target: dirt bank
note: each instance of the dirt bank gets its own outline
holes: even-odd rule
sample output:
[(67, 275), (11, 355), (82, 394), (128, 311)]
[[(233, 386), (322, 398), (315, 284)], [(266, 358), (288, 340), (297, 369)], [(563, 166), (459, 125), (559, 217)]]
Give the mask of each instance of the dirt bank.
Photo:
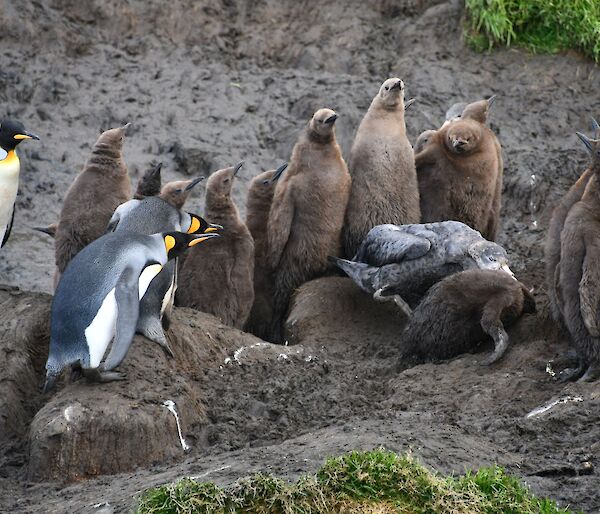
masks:
[[(352, 448), (369, 448), (381, 444), (395, 450), (410, 449), (426, 463), (446, 472), (497, 462), (523, 477), (535, 490), (590, 513), (598, 511), (598, 385), (557, 385), (545, 371), (546, 363), (562, 349), (543, 316), (543, 238), (553, 204), (583, 168), (587, 155), (573, 132), (589, 128), (588, 114), (600, 114), (599, 69), (577, 55), (537, 56), (506, 50), (489, 55), (472, 53), (461, 41), (460, 1), (282, 2), (203, 1), (91, 2), (48, 0), (28, 3), (1, 2), (3, 64), (0, 74), (0, 96), (7, 114), (21, 119), (44, 140), (22, 144), (22, 177), (13, 236), (2, 251), (0, 282), (33, 291), (51, 291), (54, 250), (50, 239), (29, 229), (55, 221), (66, 189), (82, 165), (100, 129), (130, 120), (134, 124), (124, 150), (134, 181), (152, 159), (163, 161), (165, 178), (201, 175), (243, 159), (247, 162), (233, 193), (243, 213), (246, 186), (253, 175), (288, 158), (299, 130), (317, 107), (328, 106), (339, 112), (338, 138), (347, 153), (356, 126), (383, 78), (394, 75), (404, 78), (408, 94), (420, 100), (406, 115), (411, 141), (423, 130), (439, 124), (449, 103), (498, 94), (491, 122), (503, 145), (506, 168), (500, 241), (510, 253), (515, 273), (539, 296), (542, 314), (524, 321), (510, 333), (515, 346), (501, 363), (489, 369), (480, 367), (472, 355), (441, 365), (426, 365), (403, 371), (394, 359), (400, 322), (394, 312), (374, 310), (350, 287), (341, 301), (320, 285), (304, 293), (315, 298), (293, 316), (292, 337), (301, 346), (281, 349), (261, 345), (242, 351), (239, 365), (233, 356), (249, 336), (217, 328), (214, 322), (179, 309), (173, 334), (191, 341), (188, 322), (209, 330), (215, 341), (201, 339), (215, 351), (197, 354), (204, 366), (185, 376), (185, 388), (164, 374), (164, 391), (197, 402), (195, 424), (184, 420), (183, 434), (193, 451), (178, 454), (177, 439), (170, 440), (166, 464), (74, 483), (63, 488), (58, 482), (29, 482), (30, 420), (50, 400), (31, 394), (23, 410), (1, 404), (5, 412), (22, 414), (8, 441), (0, 435), (0, 510), (20, 512), (98, 512), (93, 506), (107, 501), (119, 511), (126, 511), (138, 490), (186, 475), (202, 475), (223, 484), (252, 471), (265, 470), (289, 477), (315, 469), (325, 456)], [(47, 339), (47, 296), (22, 296), (16, 300), (4, 295), (2, 348), (12, 371), (24, 366), (17, 348)], [(0, 387), (19, 398), (38, 380), (43, 358), (28, 359), (26, 375), (1, 375)], [(527, 413), (551, 400), (568, 396), (583, 399), (562, 404), (529, 419)], [(202, 212), (201, 193), (190, 200), (190, 210)], [(158, 409), (170, 433), (175, 427), (165, 408)], [(158, 398), (141, 396), (143, 405), (154, 408)], [(17, 323), (25, 314), (32, 316), (24, 329)]]

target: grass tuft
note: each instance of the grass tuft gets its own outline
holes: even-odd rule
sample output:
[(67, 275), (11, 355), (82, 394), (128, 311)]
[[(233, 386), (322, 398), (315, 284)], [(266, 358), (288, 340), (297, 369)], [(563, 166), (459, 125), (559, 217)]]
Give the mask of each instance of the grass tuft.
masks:
[(386, 450), (380, 449), (368, 452), (352, 452), (339, 457), (328, 459), (316, 474), (303, 476), (295, 483), (290, 485), (270, 475), (260, 474), (245, 478), (226, 488), (220, 488), (211, 483), (200, 483), (187, 479), (147, 491), (141, 496), (137, 514), (319, 514), (337, 512), (343, 513), (402, 514), (435, 513), (488, 514), (569, 514), (569, 510), (559, 508), (552, 500), (536, 498), (517, 478), (509, 476), (499, 467), (484, 468), (457, 478), (442, 476), (428, 470), (409, 455), (400, 456)]
[(477, 50), (490, 49), (496, 45), (521, 46), (535, 52), (554, 53), (570, 49), (576, 49), (591, 57), (596, 63), (600, 62), (600, 1), (596, 0), (466, 0), (467, 21), (466, 32), (466, 39)]

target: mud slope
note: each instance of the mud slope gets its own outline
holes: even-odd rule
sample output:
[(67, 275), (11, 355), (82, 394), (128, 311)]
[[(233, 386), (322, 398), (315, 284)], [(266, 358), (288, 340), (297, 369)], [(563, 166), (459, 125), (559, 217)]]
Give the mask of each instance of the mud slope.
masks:
[[(356, 127), (381, 81), (390, 76), (403, 77), (409, 96), (419, 100), (407, 114), (408, 133), (413, 142), (421, 130), (438, 126), (449, 103), (498, 94), (491, 122), (503, 145), (505, 162), (501, 243), (507, 247), (519, 278), (534, 290), (543, 307), (543, 240), (552, 206), (584, 167), (587, 155), (573, 132), (589, 129), (589, 114), (600, 115), (600, 75), (591, 62), (577, 55), (537, 56), (506, 50), (489, 55), (473, 53), (461, 40), (462, 1), (380, 0), (318, 3), (266, 0), (250, 3), (240, 0), (107, 1), (47, 0), (18, 3), (0, 0), (2, 63), (0, 70), (1, 114), (18, 118), (44, 140), (23, 143), (21, 185), (12, 237), (1, 253), (0, 283), (40, 292), (51, 291), (54, 248), (49, 238), (30, 229), (56, 220), (66, 191), (102, 129), (129, 121), (133, 124), (124, 152), (134, 182), (150, 161), (163, 161), (165, 178), (204, 175), (242, 159), (246, 161), (233, 192), (242, 213), (250, 177), (287, 159), (299, 131), (316, 108), (327, 106), (338, 110), (337, 134), (346, 154)], [(14, 369), (0, 377), (4, 399), (0, 404), (0, 490), (0, 512), (97, 512), (106, 501), (118, 512), (128, 511), (136, 494), (148, 487), (191, 474), (226, 484), (245, 474), (264, 469), (288, 478), (316, 469), (325, 456), (349, 449), (382, 445), (398, 451), (411, 450), (427, 464), (441, 470), (459, 472), (496, 461), (524, 478), (536, 493), (548, 495), (585, 512), (598, 512), (600, 385), (559, 385), (545, 372), (547, 363), (566, 347), (542, 316), (526, 318), (510, 333), (513, 346), (504, 360), (490, 369), (479, 366), (477, 356), (466, 356), (446, 364), (420, 366), (406, 371), (395, 359), (402, 319), (394, 312), (372, 304), (341, 278), (307, 285), (290, 320), (290, 349), (253, 344), (249, 335), (221, 329), (213, 320), (178, 309), (171, 337), (206, 346), (199, 354), (204, 366), (193, 372), (186, 368), (185, 387), (162, 371), (159, 392), (191, 399), (182, 430), (192, 453), (180, 454), (176, 439), (166, 442), (163, 462), (103, 476), (69, 484), (27, 481), (40, 476), (30, 463), (29, 427), (38, 411), (49, 412), (49, 399), (37, 395), (47, 331), (48, 296), (1, 292), (0, 352)], [(170, 434), (174, 423), (151, 393), (139, 397), (145, 413), (159, 412)], [(136, 377), (156, 365), (153, 348), (131, 361)], [(86, 393), (91, 402), (110, 401), (111, 388)], [(549, 401), (575, 398), (529, 418), (527, 414)], [(190, 210), (202, 212), (202, 193), (189, 200)], [(192, 329), (206, 329), (210, 336), (194, 339)], [(137, 396), (118, 389), (119, 398), (132, 402)]]

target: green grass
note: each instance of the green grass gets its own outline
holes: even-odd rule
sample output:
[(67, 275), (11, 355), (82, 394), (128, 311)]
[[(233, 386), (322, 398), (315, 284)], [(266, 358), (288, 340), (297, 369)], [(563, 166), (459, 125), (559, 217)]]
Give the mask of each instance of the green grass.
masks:
[(446, 477), (428, 470), (408, 455), (401, 456), (381, 449), (368, 452), (352, 452), (339, 457), (328, 459), (316, 474), (303, 476), (295, 484), (288, 484), (270, 475), (259, 474), (239, 481), (227, 488), (220, 488), (211, 483), (200, 483), (187, 479), (144, 492), (139, 503), (137, 514), (185, 514), (200, 513), (221, 514), (230, 513), (265, 514), (369, 513), (432, 514), (436, 513), (487, 514), (555, 514), (572, 512), (559, 508), (552, 500), (536, 498), (517, 478), (509, 476), (499, 467), (486, 468), (458, 477)]
[(521, 46), (535, 52), (554, 53), (575, 48), (600, 63), (600, 0), (466, 0), (467, 19), (466, 34), (467, 41), (479, 50), (489, 49), (496, 45)]

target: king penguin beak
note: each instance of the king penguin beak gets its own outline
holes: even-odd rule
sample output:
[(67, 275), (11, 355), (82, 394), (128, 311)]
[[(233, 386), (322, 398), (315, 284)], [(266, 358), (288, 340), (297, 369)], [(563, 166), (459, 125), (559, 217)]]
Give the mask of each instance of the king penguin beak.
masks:
[(203, 181), (205, 177), (198, 177), (190, 182), (184, 189), (185, 193), (186, 192), (190, 190), (196, 186), (199, 182)]
[(24, 132), (20, 134), (15, 134), (14, 139), (18, 140), (29, 139), (40, 140), (40, 137), (33, 133), (29, 132)]
[(218, 224), (209, 223), (209, 227), (206, 229), (204, 233), (208, 233), (213, 232), (220, 230), (223, 230), (223, 226), (222, 226)]
[(407, 110), (417, 101), (416, 98), (412, 98), (405, 102), (404, 107), (405, 112)]
[(287, 162), (283, 164), (275, 171), (270, 181), (266, 182), (267, 183), (272, 183), (278, 180), (289, 164)]
[(240, 161), (235, 167), (233, 173), (234, 178), (244, 164), (244, 161)]
[(590, 153), (594, 152), (593, 151), (592, 141), (584, 134), (580, 133), (581, 132), (576, 132), (576, 134), (579, 138), (584, 144)]
[(220, 235), (215, 233), (211, 233), (207, 234), (204, 234), (191, 240), (188, 244), (188, 248), (196, 245), (209, 239), (215, 238), (216, 237), (220, 237)]

